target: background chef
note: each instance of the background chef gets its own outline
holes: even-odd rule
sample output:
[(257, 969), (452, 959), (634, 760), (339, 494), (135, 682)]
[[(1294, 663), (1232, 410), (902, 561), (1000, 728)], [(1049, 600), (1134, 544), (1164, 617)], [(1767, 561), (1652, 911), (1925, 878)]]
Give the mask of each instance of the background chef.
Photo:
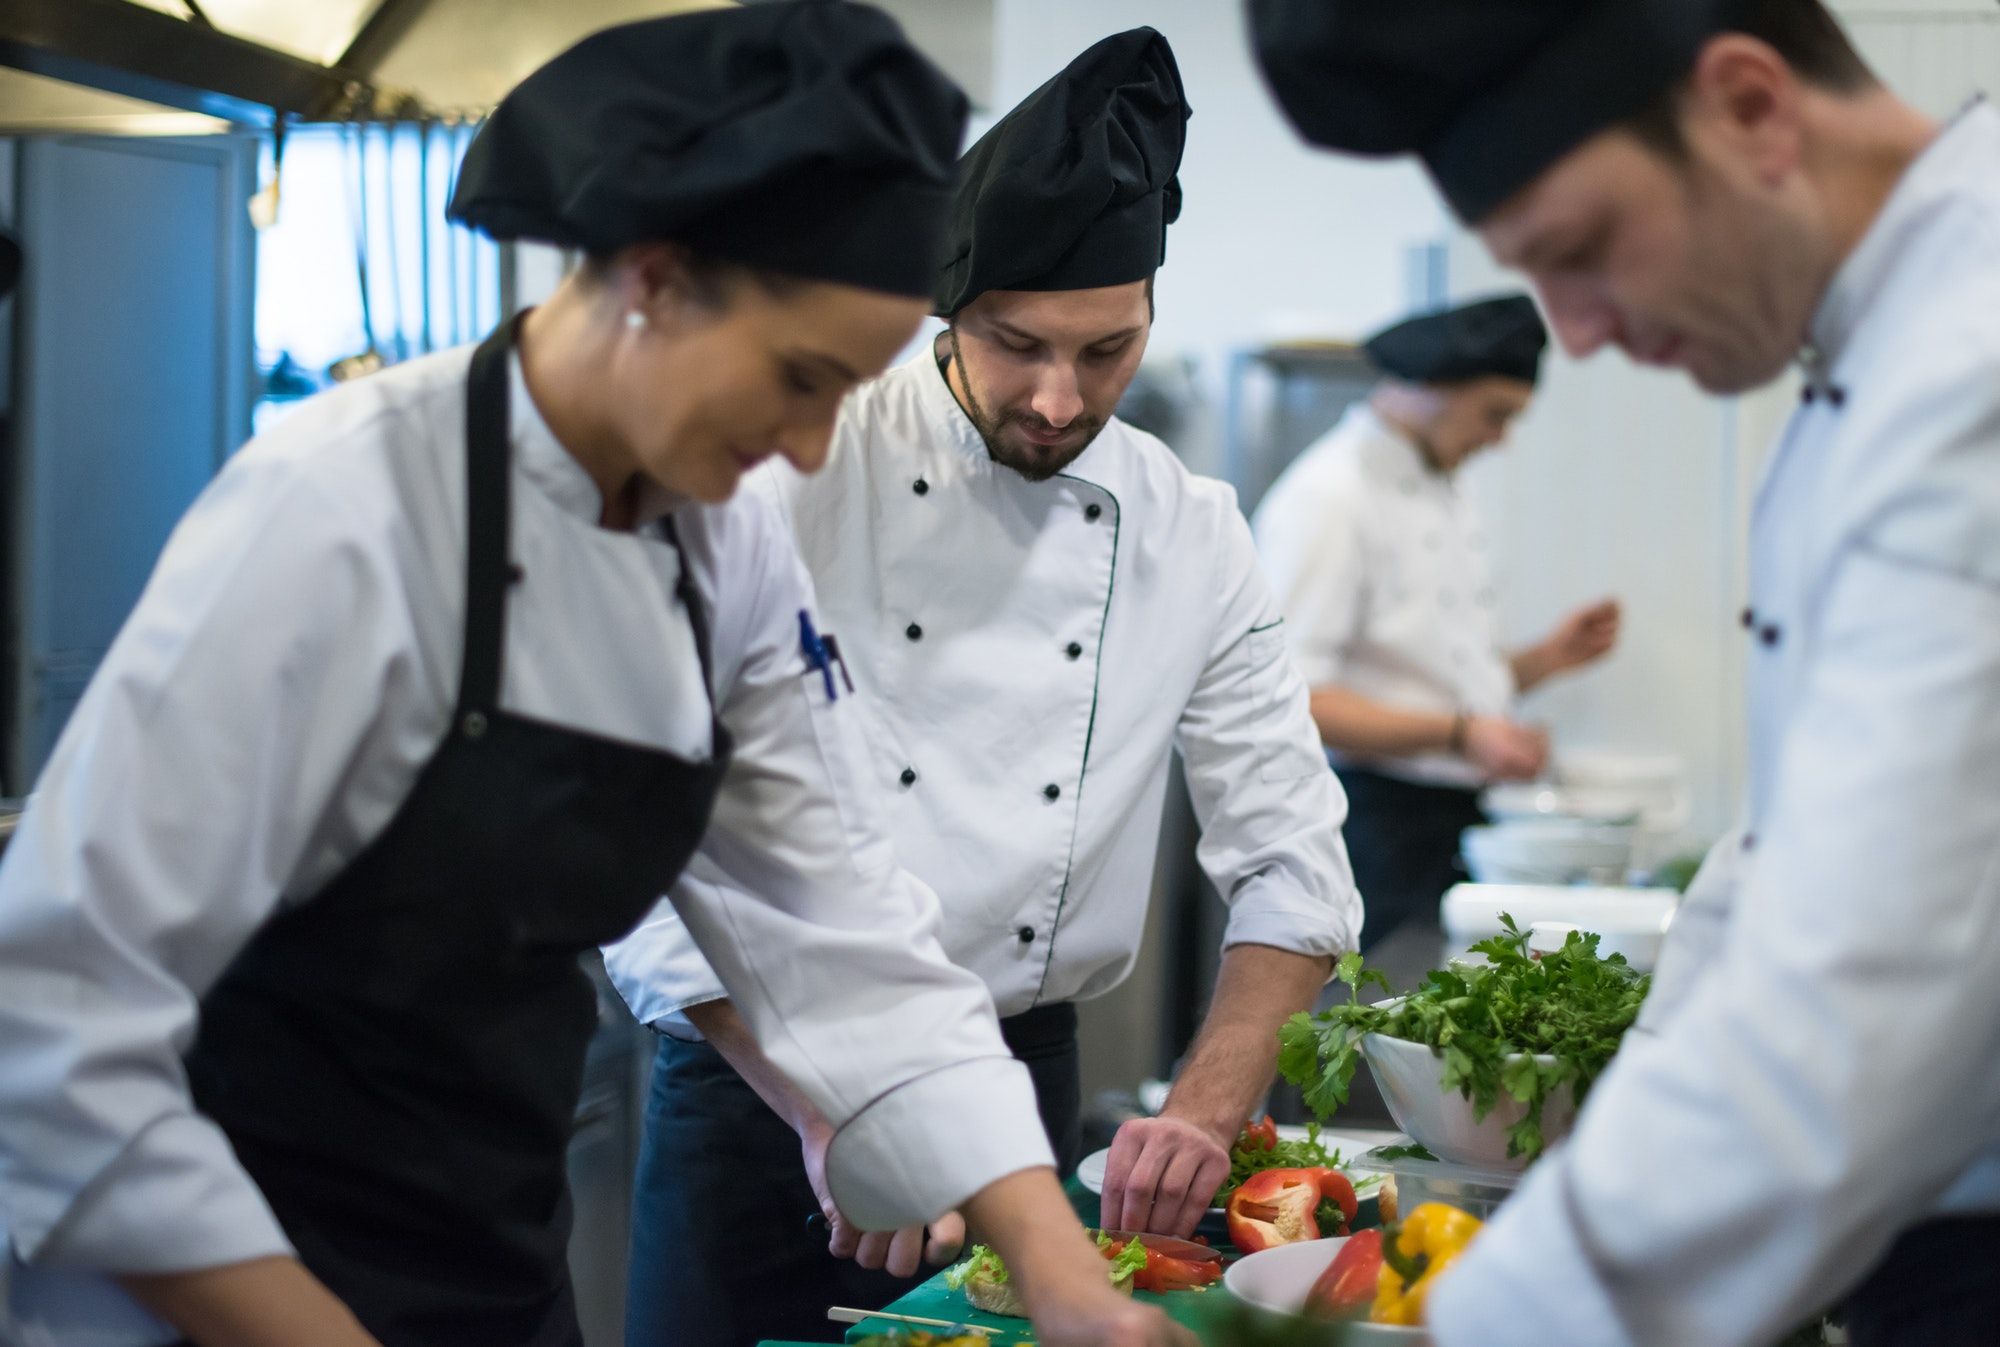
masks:
[[(1181, 200), (1176, 178), (1188, 109), (1166, 40), (1144, 27), (1100, 41), (1001, 120), (964, 156), (935, 306), (951, 329), (914, 359), (848, 399), (825, 474), (762, 473), (753, 482), (789, 519), (854, 682), (898, 858), (941, 895), (945, 949), (991, 987), (1011, 1048), (1029, 1064), (1060, 1164), (1074, 1164), (1080, 1132), (1074, 1004), (1112, 989), (1130, 968), (1145, 919), (1172, 750), (1180, 747), (1202, 831), (1201, 862), (1231, 908), (1223, 965), (1208, 1018), (1161, 1116), (1129, 1124), (1116, 1138), (1104, 1198), (1104, 1225), (1188, 1233), (1228, 1171), (1226, 1148), (1272, 1079), (1276, 1026), (1315, 999), (1335, 954), (1353, 945), (1360, 913), (1338, 832), (1341, 796), (1324, 763), (1246, 527), (1226, 486), (1189, 475), (1165, 446), (1112, 415), (1146, 348), (1153, 278)], [(636, 1344), (675, 1298), (715, 1308), (715, 1327), (677, 1324), (674, 1342), (779, 1335), (771, 1321), (788, 1297), (804, 1321), (845, 1284), (846, 1303), (882, 1303), (896, 1283), (844, 1274), (798, 1220), (814, 1206), (825, 1122), (762, 1063), (679, 924), (666, 912), (610, 954), (610, 968), (645, 1022), (686, 1014), (710, 1041), (662, 1040), (635, 1217), (632, 1330)], [(731, 1197), (731, 1228), (716, 1244), (708, 1211), (736, 1189), (738, 1166), (754, 1165), (761, 1196), (753, 1210)], [(861, 1253), (906, 1275), (917, 1266), (922, 1229)], [(710, 1185), (679, 1177), (713, 1156), (727, 1156)], [(814, 1186), (797, 1170), (801, 1137)]]
[(1413, 973), (1435, 962), (1437, 902), (1458, 878), (1459, 836), (1466, 827), (1485, 821), (1478, 792), (1491, 781), (1532, 779), (1547, 765), (1547, 733), (1513, 718), (1514, 701), (1553, 676), (1588, 665), (1613, 649), (1619, 627), (1619, 606), (1608, 600), (1570, 614), (1544, 639), (1511, 652), (1502, 647), (1485, 534), (1458, 482), (1458, 470), (1475, 455), (1500, 445), (1534, 394), (1548, 334), (1530, 298), (1515, 294), (1412, 317), (1370, 337), (1364, 349), (1385, 379), (1330, 432), (1300, 455), (1271, 487), (1253, 518), (1258, 551), (1287, 621), (1288, 642), (1311, 689), (1313, 716), (1350, 802), (1346, 834), (1358, 885), (1368, 900), (1362, 944), (1381, 963), (1375, 946), (1407, 923)]
[(1112, 1293), (1050, 1170), (1025, 1071), (1006, 1059), (983, 985), (941, 955), (931, 894), (850, 859), (873, 825), (852, 777), (847, 716), (799, 696), (798, 615), (811, 590), (766, 502), (734, 493), (747, 453), (819, 465), (845, 383), (888, 361), (914, 331), (949, 190), (965, 100), (877, 9), (819, 0), (676, 15), (603, 30), (555, 58), (504, 99), (469, 149), (451, 211), (489, 233), (586, 249), (594, 261), (480, 345), (414, 360), (314, 399), (233, 457), (182, 522), (60, 741), (0, 869), (0, 1341), (27, 1347), (198, 1342), (205, 1347), (571, 1347), (581, 1341), (568, 1277), (565, 1163), (597, 1001), (578, 959), (639, 921), (699, 847), (750, 899), (684, 889), (673, 896), (773, 1053), (845, 1127), (831, 1163), (835, 1188), (862, 1220), (906, 1221), (964, 1203), (1009, 1250), (1046, 1340), (1178, 1341), (1162, 1317)]
[(1801, 366), (1804, 395), (1766, 465), (1750, 528), (1748, 773), (1740, 828), (1715, 847), (1673, 925), (1641, 1023), (1592, 1092), (1573, 1137), (1542, 1162), (1431, 1296), (1432, 1331), (1446, 1347), (1660, 1343), (1749, 1347), (1842, 1300), (1855, 1347), (1969, 1347), (1994, 1341), (2000, 1302), (2000, 995), (2000, 532), (2000, 114), (1982, 101), (1941, 127), (1880, 84), (1821, 0), (1651, 0), (1472, 7), (1447, 0), (1253, 0), (1260, 50), (1282, 103), (1309, 137), (1339, 149), (1419, 153), (1458, 215), (1476, 228), (1498, 261), (1530, 275), (1566, 348), (1580, 357), (1614, 343), (1635, 359), (1681, 369), (1708, 393), (1741, 393)]

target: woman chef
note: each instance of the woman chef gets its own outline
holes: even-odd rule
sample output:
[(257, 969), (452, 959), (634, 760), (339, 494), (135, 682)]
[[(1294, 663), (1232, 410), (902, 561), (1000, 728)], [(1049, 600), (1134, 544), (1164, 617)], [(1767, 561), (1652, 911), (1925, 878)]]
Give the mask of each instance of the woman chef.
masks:
[(965, 102), (879, 12), (844, 0), (809, 0), (660, 18), (598, 33), (534, 74), (502, 103), (469, 152), (452, 212), (488, 233), (584, 249), (594, 260), (546, 304), (478, 347), (419, 360), (315, 400), (234, 458), (179, 528), (58, 746), (0, 873), (0, 1338), (10, 1343), (566, 1345), (580, 1341), (565, 1266), (564, 1154), (595, 1004), (577, 956), (631, 929), (701, 849), (759, 904), (676, 891), (675, 899), (770, 1054), (844, 1126), (830, 1163), (843, 1209), (879, 1227), (931, 1218), (961, 1201), (1014, 1266), (1049, 1342), (1181, 1342), (1161, 1317), (1116, 1297), (1054, 1182), (1027, 1077), (1002, 1046), (983, 987), (939, 953), (935, 898), (844, 840), (869, 803), (850, 788), (848, 729), (809, 662), (808, 586), (777, 525), (731, 492), (749, 465), (773, 454), (817, 468), (845, 388), (884, 367), (923, 315)]

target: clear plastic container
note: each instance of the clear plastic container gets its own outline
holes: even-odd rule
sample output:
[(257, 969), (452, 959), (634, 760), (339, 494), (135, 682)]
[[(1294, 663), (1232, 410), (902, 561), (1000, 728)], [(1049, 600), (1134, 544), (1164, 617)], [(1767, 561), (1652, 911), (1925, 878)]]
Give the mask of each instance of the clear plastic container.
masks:
[(1523, 1177), (1522, 1171), (1493, 1169), (1413, 1156), (1384, 1157), (1382, 1151), (1398, 1148), (1385, 1146), (1352, 1158), (1346, 1163), (1359, 1182), (1363, 1175), (1383, 1175), (1385, 1195), (1393, 1189), (1393, 1199), (1385, 1198), (1384, 1221), (1390, 1219), (1386, 1205), (1392, 1202), (1397, 1214), (1406, 1214), (1425, 1202), (1442, 1202), (1486, 1221), (1515, 1190)]

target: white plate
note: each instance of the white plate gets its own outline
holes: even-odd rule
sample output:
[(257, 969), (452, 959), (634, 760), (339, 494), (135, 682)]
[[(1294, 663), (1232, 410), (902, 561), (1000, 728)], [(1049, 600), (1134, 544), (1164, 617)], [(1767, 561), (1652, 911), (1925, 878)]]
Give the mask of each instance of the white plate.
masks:
[[(1293, 1315), (1301, 1312), (1309, 1289), (1347, 1242), (1345, 1238), (1331, 1238), (1279, 1246), (1245, 1257), (1226, 1269), (1223, 1282), (1228, 1292), (1247, 1304), (1274, 1313)], [(1358, 1323), (1351, 1325), (1346, 1341), (1354, 1343), (1379, 1343), (1410, 1347), (1431, 1342), (1422, 1328)]]
[[(1330, 1151), (1338, 1150), (1343, 1159), (1351, 1159), (1374, 1147), (1404, 1138), (1394, 1133), (1369, 1134), (1365, 1133), (1344, 1134), (1321, 1131), (1320, 1142)], [(1106, 1148), (1083, 1157), (1076, 1171), (1076, 1178), (1088, 1191), (1101, 1193), (1110, 1151)], [(1281, 1140), (1304, 1141), (1309, 1135), (1308, 1127), (1295, 1125), (1278, 1125), (1277, 1132)], [(1371, 1179), (1357, 1179), (1357, 1193), (1367, 1193), (1380, 1183), (1380, 1175)]]

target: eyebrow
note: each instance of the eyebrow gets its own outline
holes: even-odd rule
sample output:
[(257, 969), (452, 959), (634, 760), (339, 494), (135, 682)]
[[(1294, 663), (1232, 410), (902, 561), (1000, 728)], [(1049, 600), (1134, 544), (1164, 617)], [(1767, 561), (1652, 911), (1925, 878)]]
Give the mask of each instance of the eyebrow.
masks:
[[(1044, 338), (1019, 328), (1001, 319), (988, 319), (989, 326), (1016, 340), (1040, 345), (1047, 344)], [(1135, 325), (1115, 332), (1099, 336), (1083, 344), (1087, 346), (1098, 346), (1135, 336), (1142, 330), (1142, 325)]]
[(862, 378), (843, 362), (832, 356), (821, 352), (806, 350), (796, 350), (789, 353), (791, 358), (818, 365), (839, 378), (849, 383), (860, 383)]

